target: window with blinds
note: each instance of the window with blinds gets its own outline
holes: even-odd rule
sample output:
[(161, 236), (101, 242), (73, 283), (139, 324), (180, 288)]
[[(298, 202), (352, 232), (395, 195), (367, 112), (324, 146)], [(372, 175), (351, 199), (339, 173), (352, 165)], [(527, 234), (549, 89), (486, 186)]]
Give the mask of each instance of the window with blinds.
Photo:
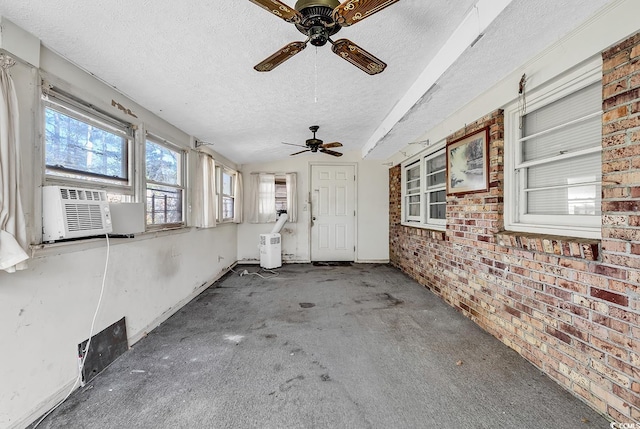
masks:
[(568, 235), (573, 227), (595, 229), (600, 227), (602, 161), (601, 157), (602, 125), (602, 83), (598, 80), (569, 93), (558, 91), (562, 96), (546, 95), (547, 104), (537, 103), (535, 109), (518, 118), (519, 127), (514, 127), (513, 170), (515, 212), (515, 223), (554, 228)]

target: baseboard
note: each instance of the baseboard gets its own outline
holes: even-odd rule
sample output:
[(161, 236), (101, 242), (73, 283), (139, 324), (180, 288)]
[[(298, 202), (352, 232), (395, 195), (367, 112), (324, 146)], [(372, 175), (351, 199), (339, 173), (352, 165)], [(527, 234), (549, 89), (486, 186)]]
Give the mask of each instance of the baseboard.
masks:
[(74, 385), (77, 381), (77, 377), (67, 383), (52, 395), (43, 401), (36, 407), (25, 417), (9, 425), (7, 429), (23, 429), (35, 422), (60, 402), (67, 397), (72, 388), (75, 390)]
[[(391, 261), (388, 259), (358, 259), (353, 262), (364, 264), (387, 264)], [(246, 259), (244, 260), (237, 261), (237, 265), (257, 265), (261, 264), (259, 260)], [(282, 263), (285, 264), (308, 264), (312, 262), (309, 260), (283, 260)]]
[[(201, 286), (193, 290), (190, 294), (154, 320), (143, 329), (134, 335), (128, 336), (128, 341), (130, 346), (134, 344), (143, 338), (150, 332), (161, 324), (209, 287), (229, 272), (238, 263), (234, 263), (222, 271), (213, 279), (205, 283)], [(61, 401), (68, 395), (73, 386), (76, 382), (76, 377), (73, 380), (67, 383), (52, 395), (36, 407), (25, 417), (9, 425), (7, 429), (22, 429), (33, 423)]]
[[(251, 259), (245, 259), (243, 260), (237, 261), (236, 265), (258, 265), (260, 264), (260, 260), (256, 259), (255, 260)], [(283, 265), (284, 264), (308, 264), (312, 262), (309, 260), (282, 260)]]
[(222, 271), (214, 278), (195, 289), (187, 296), (160, 315), (144, 328), (128, 338), (129, 342), (129, 346), (131, 346), (145, 337), (154, 329), (173, 315), (188, 303), (191, 301), (229, 272), (239, 263), (237, 261), (230, 266)]
[(255, 265), (260, 263), (260, 260), (258, 259), (244, 259), (236, 262), (237, 265)]

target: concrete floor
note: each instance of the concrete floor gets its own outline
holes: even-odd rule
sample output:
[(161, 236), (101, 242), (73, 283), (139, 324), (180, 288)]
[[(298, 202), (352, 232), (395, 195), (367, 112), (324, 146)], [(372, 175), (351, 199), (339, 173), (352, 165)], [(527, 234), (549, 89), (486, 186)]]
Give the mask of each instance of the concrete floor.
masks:
[[(250, 275), (227, 275), (137, 344), (41, 423), (39, 428), (447, 428), (528, 428), (609, 428), (609, 422), (542, 374), (537, 369), (402, 273), (386, 265), (355, 265), (351, 267), (318, 267), (311, 265), (285, 265), (276, 278), (264, 279)], [(236, 271), (258, 271), (258, 267), (236, 267)]]

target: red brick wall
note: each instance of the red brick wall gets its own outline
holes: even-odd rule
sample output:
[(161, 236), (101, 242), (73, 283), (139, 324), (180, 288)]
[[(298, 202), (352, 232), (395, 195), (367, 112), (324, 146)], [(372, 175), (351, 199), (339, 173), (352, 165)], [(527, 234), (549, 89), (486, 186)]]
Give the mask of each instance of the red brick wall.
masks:
[(490, 126), (490, 188), (488, 192), (448, 197), (446, 233), (401, 225), (401, 170), (399, 165), (390, 170), (390, 262), (415, 279), (519, 353), (563, 386), (601, 412), (620, 422), (640, 422), (640, 34), (603, 53), (603, 194), (602, 241), (507, 232), (503, 231), (503, 118), (501, 110), (494, 112), (450, 136), (449, 142), (485, 126)]

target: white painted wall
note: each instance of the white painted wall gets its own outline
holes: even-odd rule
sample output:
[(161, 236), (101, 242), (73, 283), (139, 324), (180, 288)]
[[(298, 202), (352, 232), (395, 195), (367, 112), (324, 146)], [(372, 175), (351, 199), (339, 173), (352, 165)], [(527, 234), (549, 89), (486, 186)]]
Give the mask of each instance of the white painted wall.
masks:
[[(11, 71), (17, 90), (20, 107), (22, 164), (21, 186), (29, 228), (29, 237), (34, 246), (34, 257), (28, 261), (29, 269), (12, 274), (0, 272), (0, 427), (24, 427), (45, 412), (68, 392), (78, 374), (77, 345), (88, 338), (93, 314), (99, 297), (106, 256), (106, 239), (93, 239), (80, 242), (39, 246), (42, 173), (39, 130), (40, 104), (39, 76), (36, 69), (25, 64), (17, 64)], [(104, 296), (95, 327), (96, 333), (125, 316), (130, 345), (140, 339), (223, 274), (237, 260), (237, 225), (223, 224), (211, 229), (186, 228), (181, 230), (147, 233), (132, 239), (112, 239)], [(185, 147), (191, 144), (191, 137), (43, 47), (40, 56), (40, 66), (47, 76), (69, 91), (104, 110), (118, 114), (111, 105), (111, 99), (116, 100), (135, 112), (139, 119), (127, 117), (142, 129), (152, 130)], [(216, 158), (234, 169), (236, 165), (216, 154)]]
[[(356, 165), (357, 177), (357, 217), (356, 262), (388, 262), (388, 168), (379, 161), (367, 161), (360, 159), (360, 151), (346, 152), (343, 157), (337, 158), (322, 154), (302, 155), (268, 163), (243, 165), (241, 169), (245, 178), (245, 207), (247, 207), (250, 190), (249, 176), (251, 172), (297, 173), (298, 203), (298, 223), (286, 223), (282, 231), (282, 242), (283, 262), (310, 262), (310, 223), (309, 198), (310, 186), (309, 179), (311, 163), (351, 163)], [(259, 234), (271, 232), (273, 224), (255, 224), (245, 223), (238, 226), (238, 262), (258, 263), (259, 259)]]
[[(29, 261), (29, 269), (15, 274), (0, 273), (0, 341), (3, 350), (0, 360), (0, 427), (20, 426), (44, 412), (69, 389), (77, 374), (77, 345), (88, 338), (92, 318), (99, 296), (106, 254), (106, 241), (101, 240), (98, 247), (84, 250), (81, 245), (65, 254), (38, 257)], [(97, 332), (125, 316), (130, 344), (141, 338), (209, 285), (235, 258), (236, 227), (232, 225), (224, 225), (217, 228), (201, 231), (193, 230), (156, 237), (151, 236), (141, 240), (113, 240), (105, 287), (105, 293), (96, 323)]]

